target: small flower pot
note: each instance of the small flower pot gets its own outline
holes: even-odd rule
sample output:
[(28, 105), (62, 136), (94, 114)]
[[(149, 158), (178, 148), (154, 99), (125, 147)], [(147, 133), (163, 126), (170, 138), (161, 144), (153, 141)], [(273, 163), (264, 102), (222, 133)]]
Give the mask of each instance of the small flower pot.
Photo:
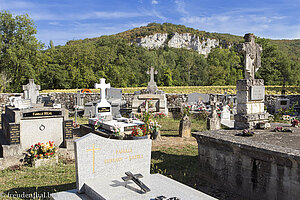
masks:
[(157, 131), (155, 131), (151, 133), (151, 135), (150, 139), (151, 139), (155, 140), (159, 134), (159, 132)]

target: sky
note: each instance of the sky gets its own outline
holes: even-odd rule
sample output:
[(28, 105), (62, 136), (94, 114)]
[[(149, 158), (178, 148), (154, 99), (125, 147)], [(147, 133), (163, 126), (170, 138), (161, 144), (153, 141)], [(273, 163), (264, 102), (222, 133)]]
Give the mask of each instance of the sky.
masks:
[(161, 23), (171, 23), (183, 25), (203, 31), (232, 34), (242, 36), (246, 33), (253, 33), (257, 36), (265, 38), (276, 39), (300, 39), (300, 0), (191, 0), (111, 0), (107, 1), (101, 0), (0, 0), (0, 10), (5, 10), (9, 11), (14, 15), (28, 14), (33, 21), (37, 29), (37, 39), (47, 46), (51, 40), (57, 45), (64, 45), (67, 41), (72, 40), (90, 38), (114, 34), (142, 26), (152, 22)]

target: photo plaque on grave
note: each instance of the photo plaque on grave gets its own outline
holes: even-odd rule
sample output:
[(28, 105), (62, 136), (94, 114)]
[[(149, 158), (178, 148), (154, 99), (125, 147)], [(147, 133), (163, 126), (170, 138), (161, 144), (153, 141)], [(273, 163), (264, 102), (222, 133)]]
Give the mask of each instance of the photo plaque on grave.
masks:
[(263, 86), (251, 86), (250, 95), (250, 100), (264, 100), (265, 96), (265, 87)]
[(66, 120), (63, 122), (64, 132), (64, 139), (72, 139), (73, 137), (73, 120)]
[(20, 144), (20, 124), (9, 124), (9, 136), (8, 140), (9, 144)]

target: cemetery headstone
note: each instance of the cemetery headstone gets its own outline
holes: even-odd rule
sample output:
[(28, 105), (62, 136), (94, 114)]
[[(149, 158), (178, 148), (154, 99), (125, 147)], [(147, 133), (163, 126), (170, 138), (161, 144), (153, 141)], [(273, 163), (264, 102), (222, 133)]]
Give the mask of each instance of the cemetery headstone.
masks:
[[(0, 167), (8, 167), (9, 163), (13, 165), (19, 164), (20, 158), (24, 157), (23, 153), (30, 148), (30, 146), (39, 142), (42, 143), (53, 141), (56, 146), (64, 145), (67, 139), (73, 139), (72, 130), (72, 120), (68, 120), (68, 113), (66, 109), (62, 108), (46, 107), (29, 101), (36, 102), (39, 87), (36, 87), (32, 79), (24, 89), (29, 91), (25, 92), (27, 98), (32, 98), (30, 99), (23, 99), (19, 97), (15, 98), (16, 99), (11, 98), (11, 104), (5, 107), (5, 113), (1, 114), (2, 134), (0, 135), (1, 147), (3, 151), (3, 159), (12, 161), (10, 162), (1, 162), (6, 164)], [(30, 90), (34, 91), (36, 92), (30, 92)], [(29, 106), (23, 106), (25, 105), (31, 105)]]
[(100, 84), (95, 83), (95, 89), (99, 89), (100, 87), (100, 99), (99, 103), (96, 104), (95, 109), (95, 115), (98, 119), (99, 118), (107, 116), (112, 116), (111, 107), (110, 103), (106, 100), (106, 89), (110, 88), (110, 83), (106, 84), (104, 78), (101, 78), (100, 80)]
[(260, 122), (268, 122), (268, 118), (269, 114), (264, 111), (264, 81), (261, 79), (255, 79), (254, 75), (261, 65), (261, 57), (260, 55), (262, 50), (261, 46), (255, 43), (255, 36), (252, 34), (246, 34), (244, 38), (245, 38), (245, 43), (242, 44), (241, 48), (244, 55), (245, 79), (239, 80), (237, 82), (237, 113), (234, 117), (234, 127), (237, 129), (247, 129), (256, 128)]
[(179, 131), (179, 136), (182, 137), (191, 137), (191, 123), (188, 116), (186, 115), (185, 115), (180, 122)]
[(72, 190), (68, 191), (51, 194), (51, 198), (55, 200), (70, 199), (78, 200), (84, 197), (92, 199), (101, 199), (105, 200), (114, 199), (130, 200), (135, 199), (135, 200), (154, 199), (160, 196), (164, 196), (169, 198), (174, 197), (182, 200), (189, 199), (215, 199), (207, 195), (164, 176), (159, 174), (150, 174), (151, 150), (151, 139), (129, 141), (131, 140), (116, 140), (104, 138), (91, 133), (80, 138), (75, 141), (76, 163), (76, 190)]
[[(155, 81), (154, 80), (154, 74), (158, 74), (157, 73), (152, 66), (150, 70), (146, 73), (150, 74), (150, 80), (148, 84), (148, 86), (146, 90), (142, 90), (138, 92), (135, 92), (134, 95), (132, 105), (132, 112), (135, 113), (148, 111), (155, 112), (162, 112), (167, 115), (168, 114), (167, 103), (166, 94), (162, 91), (157, 89), (157, 86)], [(150, 104), (154, 106), (149, 106)]]
[(211, 113), (209, 117), (207, 119), (207, 129), (210, 130), (219, 130), (221, 127), (221, 121), (217, 113), (217, 96), (215, 95), (211, 95), (210, 99)]

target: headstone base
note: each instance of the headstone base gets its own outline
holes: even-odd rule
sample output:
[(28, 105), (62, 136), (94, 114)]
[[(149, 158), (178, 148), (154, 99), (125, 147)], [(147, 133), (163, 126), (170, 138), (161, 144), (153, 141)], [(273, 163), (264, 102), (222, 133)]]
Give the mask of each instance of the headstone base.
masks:
[(235, 119), (234, 125), (235, 129), (247, 129), (260, 128), (259, 125), (262, 122), (268, 122), (269, 113), (262, 113), (260, 114), (236, 114), (234, 117), (234, 121)]

